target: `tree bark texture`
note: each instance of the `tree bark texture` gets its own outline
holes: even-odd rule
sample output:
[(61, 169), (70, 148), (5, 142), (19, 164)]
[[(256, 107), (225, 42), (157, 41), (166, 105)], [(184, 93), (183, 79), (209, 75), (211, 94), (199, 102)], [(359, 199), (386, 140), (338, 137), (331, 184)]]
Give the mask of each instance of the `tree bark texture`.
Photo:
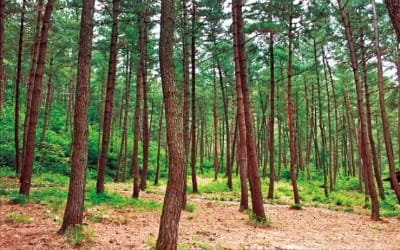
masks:
[(385, 0), (385, 1), (388, 11), (389, 16), (391, 20), (392, 24), (397, 36), (397, 42), (400, 43), (400, 1), (398, 0)]
[[(375, 4), (375, 0), (372, 0), (373, 11), (374, 15), (374, 25), (375, 45), (376, 53), (378, 68), (378, 86), (379, 104), (382, 122), (383, 128), (383, 132), (386, 150), (389, 166), (390, 178), (393, 189), (394, 190), (399, 204), (400, 202), (400, 187), (398, 183), (396, 174), (394, 158), (393, 147), (390, 135), (390, 124), (385, 107), (384, 85), (383, 72), (382, 57), (380, 48), (379, 37), (378, 21), (378, 17)], [(397, 16), (398, 22), (400, 19), (400, 1), (395, 1), (398, 3), (397, 8)], [(390, 0), (386, 2), (391, 2)]]
[(77, 85), (75, 94), (76, 100), (74, 111), (73, 140), (71, 159), (71, 171), (69, 188), (67, 202), (64, 214), (62, 226), (58, 232), (62, 234), (71, 226), (82, 224), (83, 220), (84, 201), (85, 189), (85, 175), (87, 163), (88, 149), (88, 115), (90, 88), (90, 76), (92, 49), (93, 26), (94, 6), (94, 0), (83, 1), (83, 5), (81, 17), (81, 21), (79, 45), (77, 81)]
[[(21, 170), (21, 165), (20, 142), (20, 135), (19, 131), (20, 123), (19, 115), (20, 111), (20, 89), (22, 74), (22, 57), (24, 37), (24, 25), (26, 0), (23, 0), (22, 5), (21, 17), (20, 21), (19, 40), (18, 44), (17, 65), (17, 73), (15, 85), (15, 92), (14, 125), (14, 130), (15, 152), (15, 161), (16, 165), (15, 169), (18, 176)], [(0, 61), (1, 64), (1, 58)]]
[(34, 160), (35, 138), (39, 113), (39, 109), (41, 96), (42, 85), (42, 81), (45, 65), (46, 52), (47, 48), (48, 40), (48, 33), (50, 26), (50, 19), (53, 9), (53, 0), (49, 0), (47, 3), (45, 13), (43, 18), (43, 22), (40, 39), (40, 45), (37, 62), (35, 74), (35, 78), (33, 87), (31, 107), (30, 112), (29, 127), (27, 132), (26, 149), (26, 155), (23, 162), (22, 171), (20, 179), (20, 188), (19, 193), (25, 195), (29, 195), (31, 183), (32, 173), (33, 164)]
[(186, 154), (184, 146), (182, 110), (179, 108), (178, 95), (175, 81), (173, 55), (175, 15), (175, 0), (161, 0), (161, 22), (160, 41), (159, 45), (161, 76), (166, 118), (169, 166), (169, 175), (161, 218), (158, 237), (156, 245), (157, 249), (177, 249), (178, 233), (179, 224), (183, 202), (183, 198), (186, 161)]
[(363, 98), (362, 91), (358, 69), (358, 63), (356, 55), (356, 51), (353, 42), (353, 36), (349, 20), (347, 14), (346, 10), (342, 4), (341, 0), (338, 0), (339, 11), (344, 25), (347, 44), (349, 50), (352, 70), (353, 70), (354, 80), (356, 87), (357, 95), (357, 99), (358, 115), (361, 128), (360, 131), (360, 140), (358, 144), (360, 149), (362, 164), (366, 174), (365, 178), (367, 187), (371, 198), (372, 210), (371, 217), (374, 221), (379, 219), (379, 207), (375, 185), (373, 180), (371, 162), (370, 156), (367, 151), (369, 143), (368, 138), (368, 134), (365, 115), (363, 102)]
[(107, 163), (107, 158), (111, 128), (112, 117), (113, 113), (114, 103), (114, 98), (116, 77), (117, 59), (118, 22), (120, 0), (113, 0), (113, 17), (110, 50), (109, 64), (107, 86), (105, 104), (104, 110), (103, 129), (102, 145), (98, 167), (98, 173), (96, 187), (96, 193), (104, 193), (104, 185), (105, 171)]

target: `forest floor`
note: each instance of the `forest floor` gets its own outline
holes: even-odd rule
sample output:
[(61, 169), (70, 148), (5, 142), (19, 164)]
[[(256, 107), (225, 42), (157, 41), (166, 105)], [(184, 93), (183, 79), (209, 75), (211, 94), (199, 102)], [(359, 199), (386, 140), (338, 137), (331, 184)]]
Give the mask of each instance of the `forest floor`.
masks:
[[(187, 202), (195, 207), (194, 212), (182, 211), (179, 235), (179, 249), (400, 249), (400, 218), (385, 218), (377, 222), (373, 221), (366, 215), (361, 215), (354, 213), (333, 211), (321, 208), (305, 207), (300, 210), (291, 209), (288, 205), (265, 205), (266, 214), (270, 221), (269, 226), (257, 225), (251, 222), (248, 214), (239, 211), (239, 204), (235, 202), (205, 200), (201, 195), (189, 195)], [(60, 227), (60, 217), (63, 211), (55, 215), (47, 206), (29, 202), (23, 205), (13, 204), (0, 199), (0, 249), (71, 249), (75, 247), (62, 236), (58, 235), (57, 231)], [(153, 211), (137, 211), (134, 207), (118, 209), (95, 207), (85, 212), (87, 217), (92, 213), (101, 213), (101, 221), (85, 220), (94, 239), (78, 247), (82, 249), (149, 249), (154, 248), (159, 228), (160, 209)], [(27, 215), (32, 221), (28, 223), (9, 223), (10, 214), (18, 214)], [(141, 193), (141, 199), (155, 200), (161, 202), (163, 198), (162, 191), (158, 193)]]

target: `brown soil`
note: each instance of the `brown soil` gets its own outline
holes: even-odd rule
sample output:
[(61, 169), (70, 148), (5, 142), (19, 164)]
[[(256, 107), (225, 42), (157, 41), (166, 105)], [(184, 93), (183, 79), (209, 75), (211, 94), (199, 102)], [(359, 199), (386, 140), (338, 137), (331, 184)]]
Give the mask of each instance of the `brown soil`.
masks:
[[(189, 196), (189, 203), (195, 205), (195, 210), (191, 212), (183, 211), (181, 219), (179, 237), (179, 249), (186, 249), (400, 249), (400, 222), (398, 218), (385, 219), (378, 222), (372, 221), (368, 216), (308, 207), (298, 210), (294, 210), (282, 205), (265, 205), (266, 212), (271, 221), (270, 227), (257, 226), (249, 222), (249, 215), (238, 211), (239, 204), (235, 202), (219, 202), (202, 200), (200, 196)], [(0, 201), (0, 249), (70, 249), (74, 247), (55, 232), (60, 228), (60, 214), (54, 214), (46, 207), (42, 205), (29, 203), (22, 206)], [(108, 208), (103, 211), (99, 207), (90, 209), (87, 213), (92, 214), (101, 213), (102, 221), (97, 223), (90, 220), (86, 220), (88, 227), (95, 236), (94, 242), (84, 244), (78, 248), (85, 249), (147, 249), (154, 247), (158, 232), (160, 211), (137, 211), (133, 208), (112, 210)], [(34, 220), (30, 223), (19, 223), (11, 222), (6, 218), (11, 214), (25, 214)], [(162, 200), (162, 196), (158, 194), (145, 194), (141, 194), (143, 199)]]

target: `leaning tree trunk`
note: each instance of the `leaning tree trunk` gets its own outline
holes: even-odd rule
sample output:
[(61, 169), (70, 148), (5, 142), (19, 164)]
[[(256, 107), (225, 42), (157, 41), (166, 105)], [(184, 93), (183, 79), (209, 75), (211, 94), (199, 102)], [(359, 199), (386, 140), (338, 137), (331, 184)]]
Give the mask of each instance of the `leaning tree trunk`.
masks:
[(90, 80), (91, 57), (92, 51), (93, 23), (94, 7), (95, 0), (83, 1), (83, 7), (82, 12), (79, 44), (78, 65), (76, 94), (76, 100), (74, 112), (73, 139), (71, 158), (71, 171), (69, 188), (67, 202), (63, 219), (63, 223), (58, 233), (63, 235), (70, 226), (81, 225), (83, 221), (85, 186), (85, 172), (87, 164), (88, 146), (88, 125), (87, 121), (89, 104), (90, 86), (89, 88)]
[(117, 51), (118, 29), (118, 20), (120, 0), (113, 0), (113, 18), (111, 39), (110, 50), (109, 65), (107, 87), (105, 103), (104, 112), (102, 145), (98, 167), (98, 173), (96, 187), (96, 193), (104, 193), (104, 187), (105, 171), (107, 163), (107, 155), (108, 151), (111, 128), (112, 117), (114, 104), (114, 97), (116, 77), (117, 61)]
[[(384, 91), (383, 80), (383, 70), (379, 40), (378, 18), (376, 9), (375, 4), (375, 0), (372, 0), (373, 11), (374, 15), (374, 22), (375, 44), (376, 54), (378, 66), (378, 87), (379, 103), (383, 129), (386, 151), (388, 159), (390, 176), (392, 186), (394, 190), (399, 203), (400, 203), (400, 187), (398, 184), (395, 168), (394, 156), (392, 143), (390, 135), (390, 124), (385, 107)], [(400, 21), (400, 2), (397, 0), (397, 20)], [(390, 0), (386, 2), (391, 2)]]
[[(374, 173), (375, 178), (378, 188), (378, 192), (381, 199), (382, 200), (386, 199), (385, 198), (382, 180), (379, 168), (379, 165), (375, 143), (373, 136), (372, 127), (372, 115), (371, 106), (368, 77), (368, 70), (366, 60), (367, 60), (365, 43), (363, 29), (361, 28), (360, 30), (361, 58), (362, 75), (364, 87), (365, 102), (367, 126), (369, 143), (370, 143), (371, 156)], [(378, 66), (379, 68), (379, 61)], [(379, 81), (379, 75), (378, 78)]]
[(21, 170), (21, 164), (20, 145), (19, 147), (20, 142), (19, 135), (20, 135), (19, 130), (20, 100), (20, 87), (22, 75), (22, 54), (23, 50), (24, 22), (26, 0), (23, 0), (22, 5), (21, 17), (20, 22), (20, 27), (18, 47), (17, 64), (17, 73), (15, 87), (15, 98), (14, 127), (15, 155), (15, 161), (16, 165), (15, 169), (18, 176)]
[(159, 49), (162, 85), (165, 108), (167, 132), (169, 167), (168, 181), (160, 223), (158, 238), (156, 245), (157, 249), (177, 249), (178, 233), (179, 224), (181, 213), (181, 209), (184, 203), (183, 198), (185, 179), (186, 158), (183, 134), (183, 124), (182, 111), (179, 106), (178, 98), (178, 94), (175, 81), (173, 56), (174, 36), (175, 8), (175, 0), (161, 0), (161, 25)]
[(232, 12), (234, 31), (235, 62), (235, 71), (238, 71), (236, 81), (238, 91), (238, 95), (242, 94), (242, 103), (238, 102), (238, 108), (243, 105), (244, 122), (244, 126), (240, 126), (241, 130), (239, 133), (244, 133), (247, 152), (246, 158), (248, 170), (248, 178), (250, 186), (253, 213), (256, 220), (260, 221), (264, 221), (266, 218), (264, 209), (260, 178), (258, 174), (258, 163), (256, 151), (251, 110), (251, 105), (247, 80), (247, 67), (245, 43), (245, 39), (243, 31), (243, 22), (242, 5), (241, 0), (232, 0)]
[(32, 46), (32, 52), (31, 65), (29, 73), (27, 87), (28, 87), (26, 95), (26, 108), (24, 122), (23, 146), (22, 155), (23, 161), (26, 157), (26, 149), (28, 132), (30, 117), (31, 102), (32, 98), (37, 62), (38, 53), (40, 42), (40, 33), (41, 35), (40, 29), (42, 22), (42, 14), (43, 0), (39, 0), (37, 7), (38, 11), (37, 12), (35, 32), (34, 38), (34, 42)]
[(385, 0), (386, 5), (388, 10), (388, 13), (397, 36), (397, 42), (400, 43), (400, 1), (398, 0)]
[(23, 163), (22, 171), (20, 179), (20, 188), (19, 193), (25, 195), (29, 195), (31, 183), (32, 171), (34, 159), (35, 139), (41, 95), (42, 81), (44, 71), (45, 61), (48, 39), (48, 31), (50, 27), (50, 20), (51, 14), (53, 10), (53, 4), (54, 0), (49, 0), (46, 6), (41, 33), (39, 53), (36, 67), (35, 78), (32, 95), (32, 99), (30, 113), (29, 125), (27, 133), (26, 148), (26, 154)]
[(371, 161), (370, 156), (368, 153), (368, 147), (369, 143), (368, 138), (368, 134), (365, 115), (363, 103), (363, 98), (358, 69), (358, 63), (356, 55), (356, 51), (353, 42), (353, 36), (350, 24), (347, 13), (342, 4), (341, 0), (338, 0), (338, 4), (341, 17), (344, 25), (347, 42), (348, 49), (349, 49), (351, 64), (353, 72), (355, 85), (356, 85), (357, 99), (358, 114), (361, 127), (360, 134), (360, 142), (357, 144), (360, 146), (361, 158), (363, 162), (363, 167), (365, 168), (366, 180), (366, 185), (368, 189), (371, 198), (372, 208), (371, 217), (374, 221), (379, 219), (379, 204), (372, 174)]

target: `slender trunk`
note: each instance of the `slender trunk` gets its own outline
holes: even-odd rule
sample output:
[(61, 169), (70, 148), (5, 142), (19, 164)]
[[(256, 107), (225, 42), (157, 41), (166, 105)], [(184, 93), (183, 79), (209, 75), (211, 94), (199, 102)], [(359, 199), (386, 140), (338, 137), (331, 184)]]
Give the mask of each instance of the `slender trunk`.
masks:
[[(372, 0), (373, 11), (374, 15), (374, 24), (375, 44), (376, 54), (378, 66), (378, 87), (379, 103), (383, 129), (386, 151), (388, 159), (390, 176), (392, 186), (394, 190), (399, 203), (400, 203), (400, 187), (398, 184), (395, 168), (394, 156), (392, 143), (390, 135), (390, 123), (385, 109), (385, 105), (383, 79), (383, 70), (379, 40), (378, 18), (376, 9), (375, 4), (375, 0)], [(396, 17), (399, 18), (399, 16)]]
[[(52, 101), (53, 91), (52, 74), (54, 74), (50, 71), (48, 78), (47, 90), (45, 102), (45, 111), (43, 120), (43, 124), (42, 131), (40, 139), (39, 148), (42, 148), (44, 143), (45, 139), (46, 132), (49, 124), (49, 120), (51, 105)], [(53, 61), (54, 59), (52, 58), (50, 62), (50, 70), (52, 70)]]
[(214, 180), (217, 180), (219, 169), (218, 145), (218, 106), (217, 100), (218, 98), (217, 94), (216, 81), (216, 73), (214, 68), (213, 73), (213, 91), (214, 95), (213, 100), (213, 139), (213, 143), (214, 155), (213, 159), (214, 173)]
[(5, 86), (5, 74), (4, 55), (4, 50), (5, 32), (6, 8), (6, 4), (7, 4), (6, 0), (0, 0), (0, 114), (1, 112), (4, 100)]
[(48, 31), (50, 27), (50, 20), (51, 14), (53, 10), (53, 0), (49, 0), (47, 3), (45, 13), (43, 19), (43, 24), (41, 32), (40, 45), (38, 54), (38, 58), (36, 68), (34, 85), (32, 95), (32, 99), (30, 112), (29, 127), (27, 132), (26, 149), (26, 157), (24, 158), (21, 176), (20, 179), (20, 188), (19, 193), (25, 195), (29, 195), (31, 183), (32, 171), (34, 159), (34, 150), (35, 138), (37, 126), (39, 109), (41, 96), (42, 80), (44, 71), (46, 54), (48, 39)]
[(107, 154), (108, 154), (112, 117), (114, 106), (114, 97), (116, 80), (117, 60), (117, 51), (118, 29), (118, 20), (120, 0), (113, 0), (113, 17), (110, 50), (109, 64), (107, 86), (104, 114), (103, 125), (102, 145), (101, 149), (100, 158), (98, 166), (98, 173), (96, 187), (96, 193), (104, 193), (104, 188), (105, 172), (108, 158)]
[(89, 98), (90, 90), (89, 86), (90, 82), (91, 54), (92, 48), (93, 24), (94, 6), (95, 0), (83, 1), (80, 36), (79, 43), (78, 68), (77, 78), (76, 101), (74, 116), (73, 142), (71, 158), (71, 172), (68, 196), (62, 225), (58, 233), (63, 235), (70, 226), (82, 224), (83, 220), (85, 185), (85, 172), (87, 164), (88, 144), (88, 126), (87, 122), (89, 103)]
[(363, 101), (362, 90), (359, 77), (357, 57), (356, 56), (356, 51), (353, 42), (353, 36), (350, 24), (347, 13), (342, 4), (341, 0), (338, 0), (339, 10), (341, 15), (345, 30), (347, 41), (347, 45), (349, 50), (351, 63), (354, 76), (354, 81), (356, 86), (357, 96), (357, 100), (358, 114), (361, 127), (360, 136), (360, 144), (361, 158), (363, 162), (363, 167), (365, 167), (366, 178), (366, 182), (371, 199), (372, 207), (371, 218), (374, 220), (379, 220), (379, 201), (378, 201), (374, 183), (372, 174), (371, 161), (368, 152), (367, 148), (369, 143), (368, 138), (368, 134), (364, 109), (363, 105)]
[(195, 0), (193, 0), (192, 19), (192, 32), (191, 55), (191, 63), (192, 67), (191, 72), (191, 97), (192, 95), (191, 104), (192, 119), (191, 124), (191, 169), (192, 185), (192, 189), (193, 193), (198, 193), (197, 179), (196, 174), (196, 159), (197, 155), (196, 138), (196, 84), (196, 57), (195, 59), (196, 53), (196, 34), (195, 30), (196, 26), (196, 4)]
[[(22, 57), (24, 37), (24, 20), (25, 12), (26, 0), (23, 0), (22, 5), (21, 17), (20, 22), (20, 27), (18, 47), (17, 64), (17, 73), (15, 87), (15, 105), (14, 130), (15, 152), (16, 174), (19, 175), (21, 170), (21, 165), (20, 144), (19, 123), (20, 103), (20, 87), (22, 75)], [(0, 61), (1, 64), (1, 58)], [(0, 40), (1, 42), (1, 37)], [(0, 76), (1, 78), (1, 73)]]
[[(252, 116), (251, 102), (249, 96), (249, 90), (247, 80), (247, 65), (246, 56), (245, 39), (243, 31), (243, 22), (242, 5), (241, 0), (233, 0), (232, 5), (233, 11), (234, 41), (234, 45), (236, 54), (235, 57), (235, 63), (236, 79), (237, 88), (238, 98), (238, 108), (243, 105), (244, 122), (243, 126), (239, 125), (240, 129), (239, 133), (243, 133), (242, 138), (245, 137), (247, 153), (246, 157), (248, 170), (248, 179), (249, 181), (251, 194), (253, 215), (257, 221), (264, 221), (266, 218), (264, 209), (260, 178), (258, 174), (258, 161), (256, 153)], [(242, 94), (242, 98), (238, 97)]]
[(157, 155), (157, 161), (155, 177), (154, 184), (157, 185), (158, 185), (159, 176), (160, 166), (160, 161), (161, 143), (162, 132), (163, 120), (164, 107), (163, 102), (160, 109), (159, 122), (158, 138)]
[(324, 123), (322, 115), (323, 110), (321, 96), (321, 87), (319, 73), (319, 68), (318, 66), (319, 62), (317, 57), (317, 53), (316, 42), (314, 38), (313, 40), (314, 54), (314, 60), (317, 85), (318, 101), (319, 126), (320, 130), (321, 142), (321, 151), (320, 153), (318, 152), (320, 156), (322, 168), (323, 168), (324, 192), (325, 196), (328, 197), (328, 180), (327, 176), (329, 173), (327, 169), (326, 158), (327, 151), (326, 148), (327, 143), (326, 142), (325, 130)]
[[(296, 168), (295, 164), (296, 162), (296, 155), (295, 134), (294, 123), (293, 119), (292, 94), (292, 80), (293, 70), (292, 66), (293, 48), (293, 40), (292, 27), (293, 17), (291, 12), (289, 15), (289, 25), (288, 38), (289, 42), (288, 55), (289, 53), (288, 60), (288, 72), (287, 95), (287, 116), (289, 133), (290, 161), (290, 173), (293, 190), (294, 196), (294, 200), (295, 204), (300, 204), (300, 199), (297, 185)], [(291, 11), (292, 13), (293, 6), (293, 2), (291, 2)]]
[(241, 194), (240, 205), (240, 211), (248, 210), (248, 191), (247, 186), (248, 172), (248, 168), (246, 134), (246, 129), (244, 109), (242, 87), (241, 88), (242, 81), (240, 73), (240, 66), (239, 45), (238, 36), (239, 28), (237, 24), (237, 18), (236, 18), (238, 9), (237, 5), (241, 3), (232, 2), (233, 29), (234, 35), (234, 52), (235, 70), (236, 88), (237, 110), (237, 128), (239, 136), (238, 141), (237, 160), (240, 171)]
[(143, 127), (143, 165), (139, 187), (141, 190), (145, 190), (146, 186), (147, 173), (148, 169), (149, 153), (149, 148), (150, 132), (149, 127), (148, 108), (147, 85), (147, 68), (146, 64), (147, 56), (147, 20), (146, 22), (147, 16), (147, 0), (143, 0), (143, 11), (140, 16), (141, 16), (140, 25), (140, 50), (141, 54), (139, 63), (142, 64), (142, 70), (141, 75), (142, 73), (143, 97), (143, 121), (142, 119)]
[(273, 199), (274, 195), (275, 170), (274, 169), (274, 136), (275, 104), (275, 89), (274, 56), (274, 46), (273, 35), (274, 34), (270, 33), (270, 42), (269, 46), (270, 62), (270, 109), (268, 125), (268, 131), (269, 133), (268, 138), (269, 158), (270, 176), (270, 180), (267, 199)]
[(117, 170), (114, 179), (115, 183), (119, 181), (120, 169), (121, 164), (123, 161), (124, 168), (123, 173), (125, 174), (127, 158), (122, 156), (125, 154), (126, 155), (127, 136), (128, 120), (130, 101), (130, 90), (132, 73), (133, 63), (132, 53), (128, 47), (126, 54), (127, 52), (126, 61), (126, 77), (125, 96), (123, 114), (123, 129), (121, 145), (120, 151), (118, 159)]
[(368, 78), (368, 70), (366, 62), (366, 49), (365, 45), (363, 29), (361, 28), (360, 40), (361, 50), (361, 59), (362, 75), (364, 86), (364, 90), (366, 114), (366, 120), (367, 124), (368, 136), (370, 147), (373, 169), (375, 177), (376, 182), (378, 187), (378, 192), (381, 199), (382, 200), (386, 199), (385, 198), (382, 181), (381, 176), (379, 169), (377, 154), (375, 143), (373, 136), (372, 127), (372, 113), (371, 109), (370, 98)]
[(31, 65), (29, 73), (28, 83), (27, 84), (28, 88), (26, 96), (26, 107), (24, 123), (23, 151), (22, 156), (23, 162), (26, 157), (26, 151), (28, 131), (30, 122), (31, 108), (32, 97), (34, 85), (36, 68), (37, 66), (38, 54), (40, 42), (41, 29), (40, 29), (42, 22), (42, 16), (43, 0), (39, 0), (37, 8), (38, 10), (37, 12), (36, 23), (34, 41), (32, 48), (32, 52)]

